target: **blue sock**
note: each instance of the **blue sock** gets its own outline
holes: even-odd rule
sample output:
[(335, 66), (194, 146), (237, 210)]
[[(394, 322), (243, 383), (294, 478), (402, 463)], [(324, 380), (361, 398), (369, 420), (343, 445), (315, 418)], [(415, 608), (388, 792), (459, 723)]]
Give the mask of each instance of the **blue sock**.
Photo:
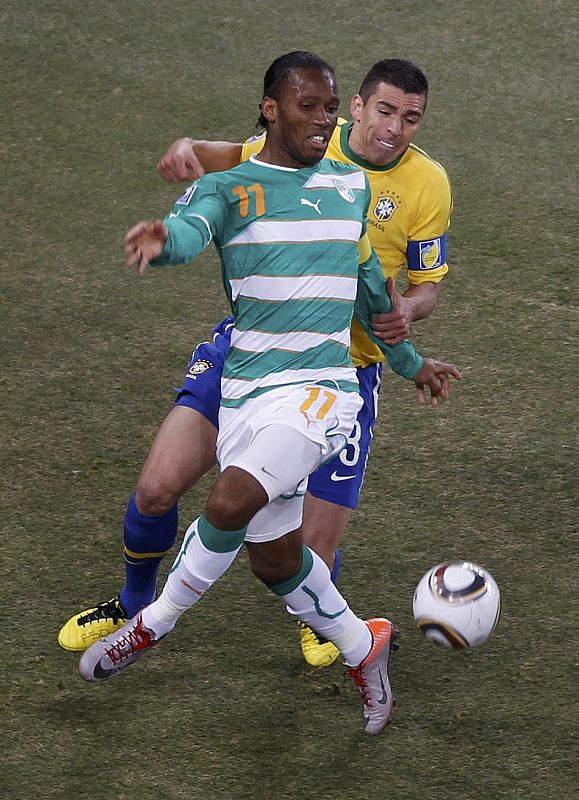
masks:
[(337, 586), (339, 574), (340, 573), (342, 558), (340, 549), (336, 549), (334, 556), (334, 563), (331, 572), (331, 581)]
[(126, 583), (120, 593), (120, 601), (128, 616), (133, 617), (139, 609), (153, 601), (155, 597), (158, 568), (163, 557), (172, 547), (176, 538), (178, 526), (178, 507), (176, 503), (169, 511), (162, 515), (144, 515), (139, 512), (133, 494), (130, 498), (124, 520), (124, 550)]

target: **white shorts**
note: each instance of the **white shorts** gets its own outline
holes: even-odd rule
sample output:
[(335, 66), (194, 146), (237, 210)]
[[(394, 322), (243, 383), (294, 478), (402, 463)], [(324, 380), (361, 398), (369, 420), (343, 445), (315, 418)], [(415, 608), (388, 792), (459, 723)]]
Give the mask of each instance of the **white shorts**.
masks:
[(267, 541), (279, 538), (300, 526), (302, 517), (303, 499), (307, 486), (307, 477), (323, 463), (334, 456), (344, 447), (362, 403), (361, 395), (315, 384), (298, 384), (272, 390), (247, 401), (239, 408), (221, 408), (219, 415), (219, 432), (217, 442), (217, 457), (221, 471), (230, 466), (236, 466), (251, 474), (265, 489), (270, 501), (249, 523), (246, 539), (250, 541)]

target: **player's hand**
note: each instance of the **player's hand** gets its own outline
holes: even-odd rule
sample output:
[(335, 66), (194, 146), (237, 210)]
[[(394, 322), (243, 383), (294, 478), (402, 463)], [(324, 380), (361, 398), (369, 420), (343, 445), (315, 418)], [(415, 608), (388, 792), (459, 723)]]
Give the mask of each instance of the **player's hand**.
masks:
[(409, 336), (412, 317), (413, 305), (396, 290), (393, 279), (387, 278), (387, 289), (392, 302), (392, 310), (387, 313), (373, 315), (371, 320), (373, 333), (379, 339), (389, 345), (397, 345)]
[(177, 183), (194, 180), (204, 175), (205, 171), (195, 152), (193, 139), (187, 137), (176, 140), (168, 149), (161, 158), (157, 165), (157, 170), (162, 177), (168, 182)]
[(161, 253), (168, 234), (167, 228), (163, 221), (157, 220), (139, 222), (129, 230), (125, 237), (124, 244), (128, 267), (137, 267), (137, 274), (142, 276), (150, 261), (158, 257)]
[(426, 395), (425, 386), (428, 386), (430, 391), (430, 404), (435, 407), (438, 403), (438, 399), (449, 400), (450, 392), (449, 375), (458, 380), (462, 380), (462, 375), (454, 365), (437, 361), (430, 358), (424, 358), (424, 364), (420, 371), (414, 376), (413, 380), (416, 384), (418, 401), (421, 405), (427, 405), (429, 402)]

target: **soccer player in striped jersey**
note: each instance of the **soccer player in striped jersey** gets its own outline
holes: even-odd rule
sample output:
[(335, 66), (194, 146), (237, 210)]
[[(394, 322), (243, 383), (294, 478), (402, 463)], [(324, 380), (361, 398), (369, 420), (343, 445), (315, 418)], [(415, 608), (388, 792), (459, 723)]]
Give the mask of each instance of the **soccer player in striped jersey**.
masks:
[[(244, 542), (247, 547), (253, 573), (283, 599), (289, 611), (338, 647), (362, 695), (365, 732), (376, 735), (388, 724), (393, 702), (387, 669), (396, 631), (384, 617), (364, 621), (355, 615), (331, 580), (328, 567), (302, 540), (301, 526), (304, 486), (309, 474), (344, 447), (362, 403), (356, 372), (349, 354), (351, 321), (354, 309), (367, 334), (371, 335), (371, 315), (392, 308), (381, 269), (366, 235), (366, 215), (371, 193), (363, 171), (322, 158), (337, 118), (338, 102), (334, 71), (317, 56), (299, 52), (280, 58), (271, 66), (261, 109), (268, 133), (262, 153), (230, 171), (202, 178), (186, 191), (166, 219), (137, 223), (125, 237), (128, 261), (140, 274), (152, 260), (157, 265), (187, 263), (214, 241), (220, 256), (223, 282), (235, 320), (223, 371), (217, 454), (221, 472), (212, 489), (203, 515), (190, 526), (161, 596), (121, 628), (88, 648), (80, 660), (80, 673), (88, 681), (102, 681), (120, 673), (169, 633), (182, 613), (197, 602), (230, 565)], [(427, 383), (434, 396), (448, 396), (448, 375), (460, 376), (455, 367), (420, 357), (407, 340), (391, 346), (376, 340), (393, 370), (422, 386)]]
[[(329, 142), (328, 156), (363, 169), (369, 177), (372, 196), (368, 211), (368, 236), (380, 259), (385, 277), (395, 279), (403, 266), (407, 267), (409, 287), (402, 296), (393, 290), (395, 310), (375, 318), (376, 331), (388, 344), (396, 344), (408, 336), (411, 321), (430, 315), (436, 304), (439, 284), (447, 270), (445, 258), (445, 238), (451, 207), (450, 187), (444, 169), (412, 144), (426, 107), (428, 86), (424, 73), (408, 61), (389, 59), (377, 63), (367, 74), (352, 102), (353, 124), (340, 120)], [(214, 464), (217, 431), (221, 372), (233, 324), (230, 318), (214, 328), (212, 341), (201, 343), (195, 351), (175, 405), (160, 428), (125, 514), (124, 531), (126, 583), (117, 597), (73, 615), (59, 631), (59, 643), (66, 649), (78, 651), (122, 624), (154, 596), (159, 562), (176, 540), (178, 499)], [(354, 319), (351, 351), (364, 401), (345, 449), (333, 461), (321, 466), (310, 479), (304, 513), (304, 540), (326, 561), (335, 579), (339, 569), (338, 546), (358, 501), (376, 417), (383, 356)], [(197, 154), (208, 171), (231, 167), (262, 149), (264, 137), (253, 137), (243, 145), (185, 140), (175, 143), (158, 165), (163, 177), (176, 181), (204, 173)], [(308, 626), (299, 622), (302, 651), (309, 665), (320, 667), (330, 665), (339, 653), (330, 642), (320, 642)]]

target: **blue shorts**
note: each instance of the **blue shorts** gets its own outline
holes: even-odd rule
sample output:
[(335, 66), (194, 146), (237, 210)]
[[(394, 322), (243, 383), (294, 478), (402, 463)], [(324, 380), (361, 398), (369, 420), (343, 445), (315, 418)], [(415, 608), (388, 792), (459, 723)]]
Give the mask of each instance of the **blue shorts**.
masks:
[(200, 343), (193, 352), (183, 384), (179, 390), (175, 401), (176, 405), (186, 406), (197, 411), (207, 418), (218, 429), (218, 419), (221, 397), (221, 380), (224, 363), (230, 344), (230, 340), (234, 319), (229, 316), (212, 329), (212, 341), (205, 341)]
[(381, 386), (382, 364), (378, 363), (365, 367), (357, 367), (357, 373), (363, 405), (358, 414), (354, 428), (346, 446), (336, 457), (322, 465), (309, 477), (308, 490), (313, 496), (332, 503), (353, 509), (357, 507), (371, 445), (378, 407), (378, 400)]
[[(364, 402), (346, 446), (339, 455), (320, 467), (309, 479), (308, 489), (312, 495), (332, 503), (353, 509), (357, 507), (372, 440), (381, 383), (382, 364), (374, 364), (357, 368), (360, 392)], [(176, 404), (190, 407), (202, 414), (217, 428), (221, 394), (221, 379), (224, 362), (229, 348), (233, 321), (231, 316), (220, 322), (212, 331), (212, 341), (201, 342), (193, 352), (184, 381), (177, 395)]]

